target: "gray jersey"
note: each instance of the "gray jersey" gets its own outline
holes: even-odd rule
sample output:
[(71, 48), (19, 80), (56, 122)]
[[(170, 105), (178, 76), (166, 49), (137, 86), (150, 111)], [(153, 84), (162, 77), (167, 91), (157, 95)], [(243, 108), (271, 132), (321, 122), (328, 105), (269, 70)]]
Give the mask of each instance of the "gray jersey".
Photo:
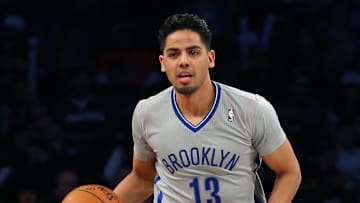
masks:
[(204, 203), (208, 202), (217, 203), (248, 203), (267, 202), (258, 176), (256, 172), (261, 163), (261, 156), (272, 153), (285, 141), (286, 137), (281, 127), (276, 114), (271, 104), (261, 96), (243, 91), (220, 83), (214, 82), (216, 89), (215, 101), (211, 109), (202, 122), (195, 126), (188, 122), (182, 115), (176, 103), (175, 95), (173, 87), (168, 88), (156, 95), (138, 102), (133, 115), (133, 121), (134, 155), (141, 160), (147, 160), (156, 159), (157, 176), (155, 180), (154, 197), (154, 202), (171, 203)]

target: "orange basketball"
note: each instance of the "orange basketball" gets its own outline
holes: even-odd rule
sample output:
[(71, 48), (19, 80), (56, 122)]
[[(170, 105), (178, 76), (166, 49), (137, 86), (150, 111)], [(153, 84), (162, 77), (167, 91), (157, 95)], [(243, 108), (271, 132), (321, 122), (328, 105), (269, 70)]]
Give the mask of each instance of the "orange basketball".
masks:
[(62, 202), (63, 203), (120, 203), (120, 201), (117, 195), (109, 188), (101, 185), (93, 184), (89, 184), (87, 185), (83, 185), (76, 188), (69, 192), (65, 197)]

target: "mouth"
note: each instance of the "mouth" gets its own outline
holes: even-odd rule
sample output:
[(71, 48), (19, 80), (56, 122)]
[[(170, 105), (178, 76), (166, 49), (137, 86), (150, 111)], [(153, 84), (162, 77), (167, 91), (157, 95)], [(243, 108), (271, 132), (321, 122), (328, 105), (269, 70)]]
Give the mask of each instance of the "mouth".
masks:
[(179, 81), (184, 84), (186, 84), (190, 82), (192, 77), (193, 77), (191, 73), (185, 72), (183, 72), (179, 74), (178, 77)]
[(185, 75), (180, 75), (177, 77), (181, 78), (192, 77), (192, 75), (190, 74), (183, 74)]
[(178, 73), (178, 78), (183, 78), (192, 77), (192, 73), (188, 71), (182, 71)]

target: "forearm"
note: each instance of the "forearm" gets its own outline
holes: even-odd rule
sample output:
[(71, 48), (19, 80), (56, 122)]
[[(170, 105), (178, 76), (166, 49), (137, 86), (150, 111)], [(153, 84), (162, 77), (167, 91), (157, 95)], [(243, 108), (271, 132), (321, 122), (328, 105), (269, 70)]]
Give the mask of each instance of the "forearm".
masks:
[(128, 176), (123, 179), (116, 187), (114, 191), (119, 197), (121, 203), (137, 203), (145, 201), (153, 192), (153, 188), (154, 184), (153, 180), (147, 180), (139, 178), (134, 172), (131, 172)]
[(301, 179), (301, 173), (297, 173), (293, 172), (295, 173), (286, 173), (277, 175), (275, 181), (274, 186), (269, 199), (267, 203), (291, 203), (300, 185)]

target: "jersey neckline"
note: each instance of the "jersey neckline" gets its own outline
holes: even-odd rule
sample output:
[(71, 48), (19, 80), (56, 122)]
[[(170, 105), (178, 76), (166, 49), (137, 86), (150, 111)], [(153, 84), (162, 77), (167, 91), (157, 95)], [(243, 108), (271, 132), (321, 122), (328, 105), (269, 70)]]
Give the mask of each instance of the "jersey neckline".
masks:
[(171, 101), (174, 112), (179, 120), (189, 129), (194, 132), (196, 132), (203, 128), (209, 121), (213, 116), (218, 106), (220, 99), (221, 92), (221, 88), (219, 84), (217, 82), (213, 81), (212, 82), (215, 87), (216, 93), (214, 102), (209, 112), (199, 124), (195, 125), (192, 124), (188, 121), (186, 119), (182, 114), (176, 102), (175, 89), (174, 91), (174, 87), (171, 92)]

